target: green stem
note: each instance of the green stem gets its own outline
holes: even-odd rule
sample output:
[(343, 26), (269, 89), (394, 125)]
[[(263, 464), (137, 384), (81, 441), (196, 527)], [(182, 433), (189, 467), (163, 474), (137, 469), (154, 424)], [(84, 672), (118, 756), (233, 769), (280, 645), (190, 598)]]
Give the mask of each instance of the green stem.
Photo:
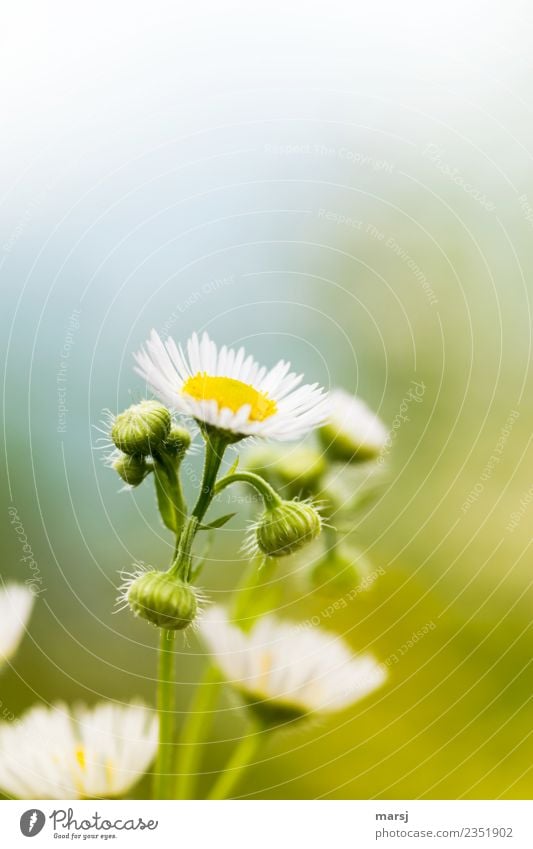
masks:
[(194, 799), (198, 770), (202, 752), (201, 742), (205, 742), (205, 737), (213, 718), (214, 709), (221, 685), (219, 673), (214, 666), (210, 666), (198, 686), (181, 731), (179, 742), (180, 752), (178, 766), (178, 772), (175, 799)]
[[(198, 775), (198, 771), (202, 753), (202, 745), (214, 716), (214, 708), (221, 688), (222, 682), (219, 671), (214, 665), (209, 665), (202, 680), (198, 685), (196, 692), (181, 730), (179, 741), (180, 750), (175, 799), (194, 799)], [(274, 561), (259, 570), (255, 562), (251, 563), (250, 573), (245, 575), (232, 610), (232, 619), (244, 631), (249, 631), (262, 611), (256, 607), (252, 608), (253, 594), (257, 590), (258, 574), (263, 579), (271, 574), (277, 565)]]
[[(249, 569), (245, 571), (243, 580), (236, 590), (231, 611), (231, 619), (243, 632), (247, 633), (251, 631), (258, 618), (273, 604), (277, 593), (277, 588), (268, 583), (279, 565), (275, 557), (266, 561), (261, 568), (259, 560), (252, 560)], [(256, 592), (261, 584), (261, 593)]]
[(196, 504), (192, 513), (200, 524), (215, 494), (216, 486), (216, 480), (228, 441), (223, 435), (214, 431), (205, 431), (204, 435), (206, 446), (203, 478), (200, 493)]
[(267, 508), (276, 506), (280, 504), (282, 500), (272, 487), (260, 476), (252, 472), (245, 471), (241, 471), (227, 475), (218, 481), (215, 487), (215, 494), (218, 495), (228, 486), (234, 483), (239, 482), (247, 483), (255, 488), (261, 495)]
[(324, 533), (324, 545), (326, 554), (334, 555), (339, 545), (339, 538), (337, 530), (333, 527), (327, 524), (323, 527)]
[(159, 510), (166, 527), (175, 532), (178, 539), (181, 532), (187, 511), (186, 503), (184, 497), (178, 468), (174, 464), (173, 459), (162, 454), (154, 458), (154, 476)]
[[(242, 472), (228, 475), (217, 484), (217, 476), (229, 441), (224, 435), (212, 430), (203, 429), (206, 446), (204, 470), (200, 494), (190, 517), (184, 528), (179, 544), (176, 561), (173, 568), (178, 570), (186, 580), (190, 575), (190, 551), (198, 526), (202, 521), (214, 497), (227, 486), (238, 481), (246, 482), (254, 486), (261, 494), (267, 506), (274, 506), (282, 501), (276, 493), (260, 476), (247, 472)], [(201, 753), (201, 745), (213, 716), (213, 708), (216, 703), (220, 686), (219, 672), (211, 665), (199, 686), (181, 732), (179, 744), (183, 749), (179, 762), (179, 773), (176, 786), (176, 799), (193, 799)], [(229, 792), (238, 778), (233, 767), (233, 780), (221, 781), (223, 792), (226, 784)], [(248, 758), (254, 757), (251, 743), (248, 737)], [(187, 575), (183, 571), (182, 560), (188, 562)], [(241, 771), (245, 768), (246, 764), (243, 758), (241, 766), (236, 762)], [(260, 734), (250, 735), (251, 741), (260, 738)], [(246, 746), (243, 750), (243, 756), (247, 756)]]
[[(192, 705), (182, 730), (180, 744), (185, 747), (183, 755), (180, 759), (176, 798), (189, 798), (193, 795), (197, 768), (201, 754), (199, 743), (202, 739), (211, 719), (211, 707), (215, 703), (218, 693), (218, 675), (211, 666), (203, 682), (198, 686), (196, 698)], [(191, 565), (190, 552), (195, 535), (216, 493), (216, 481), (225, 450), (229, 443), (228, 438), (215, 430), (204, 428), (203, 433), (206, 445), (203, 477), (199, 496), (190, 518), (184, 528), (177, 551), (177, 556), (173, 568), (186, 580), (190, 579)]]
[(154, 799), (166, 799), (171, 798), (171, 785), (174, 738), (175, 685), (174, 680), (174, 657), (173, 644), (175, 635), (173, 631), (169, 631), (162, 629), (160, 636), (159, 658), (158, 669), (157, 706), (159, 721), (159, 743), (154, 778)]
[(187, 581), (189, 581), (192, 564), (192, 557), (191, 552), (194, 539), (197, 530), (198, 522), (195, 516), (191, 516), (186, 522), (182, 532), (176, 543), (175, 558), (173, 563), (170, 569), (170, 573)]
[(259, 748), (263, 742), (266, 733), (265, 728), (257, 723), (250, 725), (250, 731), (236, 747), (224, 770), (215, 783), (208, 796), (208, 800), (218, 800), (227, 799), (233, 792), (244, 772), (250, 765)]

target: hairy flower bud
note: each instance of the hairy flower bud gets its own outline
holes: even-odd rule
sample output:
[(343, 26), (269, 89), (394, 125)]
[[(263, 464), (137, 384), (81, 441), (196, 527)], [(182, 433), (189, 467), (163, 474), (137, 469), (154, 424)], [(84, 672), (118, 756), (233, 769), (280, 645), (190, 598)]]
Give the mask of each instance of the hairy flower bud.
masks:
[(176, 459), (181, 460), (191, 445), (191, 435), (187, 429), (181, 426), (175, 426), (171, 428), (169, 433), (165, 440), (163, 448), (168, 453), (173, 455)]
[(327, 517), (336, 515), (336, 523), (340, 517), (340, 513), (348, 511), (352, 513), (362, 509), (376, 498), (387, 480), (387, 473), (385, 464), (375, 460), (365, 462), (350, 464), (343, 469), (340, 475), (337, 467), (333, 467), (324, 478), (317, 496), (320, 501), (322, 514)]
[(258, 522), (255, 530), (257, 544), (261, 552), (271, 557), (281, 557), (286, 556), (300, 549), (319, 535), (322, 525), (319, 513), (310, 503), (294, 501), (283, 501), (267, 508)]
[(150, 472), (151, 468), (147, 463), (145, 457), (140, 455), (131, 455), (123, 454), (113, 461), (112, 466), (114, 468), (125, 483), (133, 487), (139, 486)]
[(158, 627), (170, 630), (184, 630), (195, 620), (198, 610), (198, 598), (193, 587), (174, 575), (153, 570), (140, 575), (132, 582), (127, 591), (126, 596), (128, 603), (134, 614), (146, 619)]
[(276, 488), (282, 488), (284, 494), (290, 498), (312, 494), (316, 491), (326, 470), (326, 463), (322, 454), (313, 447), (302, 445), (290, 446), (262, 446), (249, 451), (246, 460), (246, 467), (252, 471), (262, 476)]
[(160, 446), (168, 436), (171, 428), (171, 416), (166, 407), (155, 401), (145, 400), (138, 404), (130, 406), (127, 410), (117, 416), (112, 424), (111, 435), (112, 439), (117, 448), (129, 455), (147, 455)]
[(314, 588), (326, 594), (332, 594), (336, 595), (340, 592), (346, 592), (363, 584), (371, 570), (371, 564), (363, 553), (350, 546), (341, 546), (320, 559), (313, 567), (310, 574), (311, 581)]
[(341, 462), (356, 463), (379, 457), (386, 446), (388, 437), (387, 431), (378, 416), (372, 412), (362, 400), (340, 389), (331, 391), (328, 399), (330, 410), (329, 421), (319, 429), (319, 435), (326, 454), (333, 460)]

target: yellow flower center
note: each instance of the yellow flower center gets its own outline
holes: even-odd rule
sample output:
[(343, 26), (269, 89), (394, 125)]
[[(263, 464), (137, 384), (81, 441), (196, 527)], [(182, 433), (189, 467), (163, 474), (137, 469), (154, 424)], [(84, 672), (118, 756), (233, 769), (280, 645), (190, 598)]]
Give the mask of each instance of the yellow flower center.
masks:
[(259, 660), (259, 675), (257, 685), (260, 691), (268, 693), (268, 683), (270, 675), (272, 671), (273, 659), (271, 652), (267, 651), (261, 654)]
[(105, 765), (105, 774), (108, 788), (111, 795), (114, 785), (114, 763), (110, 760), (106, 760)]
[(187, 379), (181, 391), (198, 401), (216, 401), (219, 409), (228, 408), (235, 413), (245, 405), (250, 405), (249, 421), (263, 421), (277, 412), (277, 405), (275, 401), (270, 399), (267, 394), (260, 392), (250, 385), (232, 378), (219, 376), (210, 376), (205, 373), (199, 373)]
[(86, 769), (86, 760), (85, 751), (83, 747), (81, 747), (76, 750), (75, 755), (77, 761), (82, 770)]

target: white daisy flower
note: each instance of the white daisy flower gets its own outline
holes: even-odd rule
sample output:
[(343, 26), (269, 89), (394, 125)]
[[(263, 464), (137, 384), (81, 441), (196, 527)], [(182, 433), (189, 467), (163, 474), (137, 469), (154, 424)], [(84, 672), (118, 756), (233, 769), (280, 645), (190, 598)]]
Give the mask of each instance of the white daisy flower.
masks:
[(331, 391), (328, 397), (329, 414), (327, 423), (321, 428), (320, 435), (322, 443), (326, 451), (335, 459), (343, 461), (372, 459), (378, 456), (386, 446), (388, 439), (388, 434), (384, 425), (376, 414), (367, 406), (365, 402), (342, 389), (336, 389)]
[(200, 631), (224, 677), (242, 694), (250, 705), (266, 714), (270, 709), (276, 718), (297, 718), (312, 713), (331, 713), (342, 709), (358, 701), (381, 685), (386, 680), (386, 672), (371, 655), (354, 656), (341, 638), (313, 627), (304, 627), (282, 622), (271, 616), (266, 616), (258, 622), (250, 633), (244, 633), (229, 620), (225, 611), (220, 606), (213, 606), (206, 611), (200, 623)]
[(299, 439), (322, 423), (327, 417), (326, 397), (323, 389), (316, 384), (299, 386), (303, 377), (290, 372), (290, 364), (282, 360), (271, 370), (261, 366), (241, 348), (237, 351), (223, 346), (220, 350), (205, 332), (201, 339), (194, 333), (187, 345), (187, 354), (169, 337), (165, 343), (153, 330), (145, 347), (135, 355), (136, 370), (159, 398), (176, 410), (196, 420), (241, 438), (247, 436), (255, 436), (285, 441)]
[(0, 589), (0, 665), (8, 661), (15, 652), (26, 628), (34, 602), (34, 595), (28, 587), (19, 584), (11, 583)]
[(140, 703), (121, 705), (103, 702), (92, 708), (79, 706), (71, 710), (61, 702), (48, 707), (39, 705), (31, 709), (19, 720), (0, 725), (0, 786), (6, 794), (22, 799), (77, 799), (121, 796), (139, 779), (153, 760), (157, 746), (157, 722), (154, 711)]

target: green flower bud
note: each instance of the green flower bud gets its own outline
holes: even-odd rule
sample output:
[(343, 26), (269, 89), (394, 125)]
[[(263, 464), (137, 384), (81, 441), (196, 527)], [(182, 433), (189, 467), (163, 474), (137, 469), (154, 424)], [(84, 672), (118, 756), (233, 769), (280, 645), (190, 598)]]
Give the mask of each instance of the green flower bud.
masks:
[(329, 396), (330, 414), (329, 421), (319, 429), (319, 436), (326, 453), (332, 460), (347, 463), (356, 463), (378, 458), (386, 447), (388, 439), (388, 434), (382, 422), (361, 399), (351, 395), (342, 389), (332, 390)]
[(310, 503), (294, 501), (284, 501), (267, 508), (256, 526), (256, 538), (259, 549), (269, 557), (281, 557), (289, 555), (303, 547), (314, 539), (320, 534), (322, 525), (321, 518), (318, 512)]
[(171, 416), (166, 407), (155, 401), (146, 400), (132, 406), (116, 417), (112, 425), (111, 434), (112, 439), (117, 448), (129, 455), (147, 455), (160, 446), (168, 436), (171, 428)]
[(124, 454), (113, 461), (112, 466), (117, 472), (124, 482), (132, 487), (136, 487), (140, 485), (151, 471), (151, 467), (147, 463), (145, 458), (140, 455), (128, 455)]
[(275, 471), (275, 467), (279, 457), (279, 453), (277, 446), (261, 445), (249, 449), (246, 453), (243, 464), (247, 470), (259, 475), (274, 487), (279, 486), (279, 480)]
[(189, 448), (191, 443), (191, 435), (186, 428), (179, 426), (175, 426), (171, 428), (169, 433), (164, 442), (163, 450), (181, 460)]
[(323, 506), (322, 511), (324, 516), (333, 516), (341, 511), (353, 511), (361, 509), (377, 497), (387, 478), (387, 473), (384, 465), (376, 461), (346, 466), (340, 474), (337, 466), (325, 476), (317, 496)]
[(246, 459), (247, 468), (259, 474), (276, 487), (281, 487), (288, 498), (315, 493), (326, 470), (326, 463), (322, 454), (312, 447), (303, 445), (260, 448), (250, 451)]
[(243, 701), (246, 706), (265, 728), (275, 728), (288, 723), (293, 723), (308, 718), (311, 712), (300, 706), (289, 702), (285, 703), (276, 699), (270, 699), (259, 696), (254, 697), (241, 690), (240, 694)]
[(170, 630), (184, 630), (195, 620), (198, 610), (198, 599), (193, 587), (175, 576), (154, 570), (142, 574), (133, 581), (127, 591), (126, 597), (130, 607), (136, 616), (140, 616), (158, 627)]
[(342, 547), (329, 553), (314, 565), (310, 574), (311, 581), (314, 588), (328, 594), (336, 595), (343, 592), (347, 592), (360, 585), (369, 573), (371, 567), (367, 558), (358, 550), (354, 548)]

